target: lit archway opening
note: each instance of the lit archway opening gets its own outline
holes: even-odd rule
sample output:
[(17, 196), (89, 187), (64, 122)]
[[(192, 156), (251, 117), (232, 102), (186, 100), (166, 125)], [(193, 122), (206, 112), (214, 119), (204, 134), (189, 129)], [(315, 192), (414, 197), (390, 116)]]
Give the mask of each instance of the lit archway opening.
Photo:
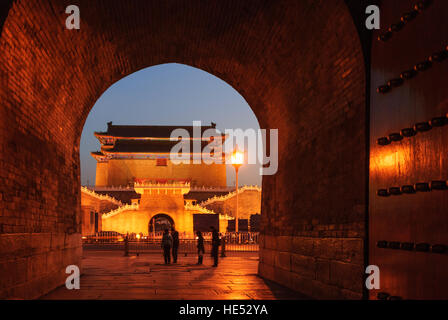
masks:
[(175, 224), (174, 220), (168, 215), (166, 214), (160, 213), (162, 214), (157, 214), (151, 218), (151, 219), (148, 226), (148, 234), (150, 234), (154, 232), (162, 232), (165, 230), (170, 230)]
[[(257, 118), (245, 99), (228, 83), (203, 70), (182, 64), (170, 63), (149, 67), (133, 73), (111, 85), (96, 102), (89, 114), (84, 125), (80, 145), (81, 173), (81, 184), (96, 192), (113, 197), (125, 204), (139, 203), (139, 195), (132, 191), (133, 180), (153, 178), (159, 179), (182, 178), (186, 177), (155, 175), (146, 172), (130, 172), (134, 166), (115, 168), (114, 172), (128, 177), (127, 181), (117, 181), (98, 169), (104, 165), (92, 152), (102, 151), (108, 141), (99, 143), (105, 137), (100, 137), (94, 132), (103, 131), (105, 127), (128, 126), (179, 126), (192, 125), (194, 121), (201, 121), (203, 126), (216, 122), (216, 128), (223, 133), (228, 129), (242, 129), (243, 135), (248, 128), (257, 133), (260, 128)], [(225, 196), (234, 191), (236, 178), (233, 166), (229, 163), (225, 168), (224, 182), (213, 190), (208, 190), (207, 179), (202, 182), (191, 178), (191, 192), (185, 198), (200, 204), (215, 196)], [(261, 212), (261, 188), (260, 163), (251, 164), (245, 163), (239, 171), (239, 187), (247, 185), (252, 187), (248, 193), (258, 190), (258, 196), (252, 209), (241, 210), (239, 217), (241, 223), (250, 225), (251, 217)], [(206, 165), (201, 168), (201, 175), (205, 178), (214, 176), (214, 169)], [(237, 142), (239, 149), (249, 152), (249, 138), (245, 137), (243, 146)], [(141, 229), (134, 232), (152, 233), (153, 229), (140, 223)], [(235, 214), (234, 209), (230, 212), (210, 209), (223, 216)], [(163, 166), (157, 164), (157, 170), (171, 170), (165, 161)], [(103, 179), (97, 179), (100, 171), (102, 177), (109, 176), (109, 182), (104, 185)], [(192, 225), (190, 230), (179, 230), (184, 234), (191, 234), (194, 230)], [(155, 223), (156, 231), (163, 231), (163, 227)], [(219, 229), (225, 232), (227, 229), (225, 225)], [(238, 206), (243, 207), (244, 197)], [(162, 207), (159, 212), (167, 212)], [(259, 232), (259, 228), (250, 231)], [(219, 219), (223, 224), (225, 219)]]

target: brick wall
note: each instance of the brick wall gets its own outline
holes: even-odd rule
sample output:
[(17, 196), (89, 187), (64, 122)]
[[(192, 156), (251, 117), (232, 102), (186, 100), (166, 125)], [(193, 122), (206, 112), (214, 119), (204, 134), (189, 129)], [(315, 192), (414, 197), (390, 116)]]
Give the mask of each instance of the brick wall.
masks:
[(365, 230), (366, 201), (365, 102), (365, 75), (361, 48), (355, 27), (343, 3), (316, 2), (307, 8), (307, 28), (297, 35), (303, 45), (295, 57), (297, 63), (295, 67), (296, 87), (286, 101), (290, 112), (271, 115), (279, 127), (280, 141), (280, 159), (279, 170), (276, 176), (263, 177), (262, 212), (262, 233), (266, 236), (261, 246), (259, 271), (261, 275), (292, 287), (312, 297), (325, 298), (361, 298), (363, 281), (363, 257)]
[(80, 258), (82, 253), (80, 234), (41, 232), (38, 233), (28, 232), (26, 233), (0, 234), (0, 275), (1, 279), (0, 292), (0, 299), (34, 299), (64, 283), (67, 276), (65, 272), (67, 266), (74, 264), (81, 268), (82, 267)]
[[(65, 30), (65, 7), (72, 2), (64, 0), (45, 1), (14, 1), (4, 24), (0, 40), (0, 225), (1, 241), (21, 242), (22, 233), (27, 236), (49, 234), (60, 240), (56, 246), (45, 248), (47, 263), (57, 269), (53, 275), (20, 261), (35, 261), (28, 255), (32, 242), (26, 241), (8, 258), (1, 254), (0, 278), (13, 273), (12, 280), (1, 284), (2, 297), (12, 297), (16, 287), (28, 287), (34, 294), (16, 294), (23, 297), (36, 296), (63, 282), (60, 274), (67, 263), (79, 263), (79, 255), (64, 254), (70, 247), (72, 237), (80, 238), (79, 142), (84, 122), (95, 101), (112, 84), (127, 75), (145, 67), (168, 62), (184, 63), (210, 72), (230, 84), (243, 96), (254, 111), (262, 128), (279, 128), (279, 173), (263, 179), (262, 211), (265, 246), (261, 247), (260, 275), (317, 297), (324, 296), (320, 290), (325, 285), (332, 289), (333, 297), (360, 297), (360, 290), (361, 272), (346, 273), (346, 268), (360, 269), (360, 262), (347, 262), (345, 255), (321, 256), (307, 260), (307, 267), (317, 271), (321, 257), (330, 263), (330, 278), (299, 270), (292, 257), (296, 249), (281, 241), (272, 245), (269, 239), (296, 239), (294, 247), (309, 238), (317, 246), (328, 247), (330, 239), (344, 246), (344, 241), (362, 239), (365, 210), (365, 90), (363, 59), (354, 24), (343, 1), (305, 0), (268, 0), (187, 2), (178, 0), (156, 1), (120, 0), (76, 1), (81, 9), (81, 31)], [(34, 280), (49, 278), (45, 286), (38, 286)], [(80, 242), (76, 242), (74, 250), (79, 250)]]

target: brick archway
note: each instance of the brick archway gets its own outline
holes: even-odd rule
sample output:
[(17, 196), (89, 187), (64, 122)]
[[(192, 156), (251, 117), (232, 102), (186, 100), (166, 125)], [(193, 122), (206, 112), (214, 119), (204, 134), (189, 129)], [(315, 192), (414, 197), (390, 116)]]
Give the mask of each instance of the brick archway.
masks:
[[(3, 26), (0, 42), (0, 99), (1, 191), (2, 214), (0, 218), (2, 248), (8, 241), (16, 245), (5, 255), (5, 270), (17, 270), (10, 281), (2, 284), (1, 297), (36, 297), (62, 283), (65, 278), (65, 265), (80, 263), (80, 188), (79, 143), (84, 121), (99, 96), (112, 84), (131, 73), (150, 66), (170, 62), (182, 63), (207, 71), (232, 85), (247, 101), (258, 118), (261, 128), (279, 128), (279, 172), (263, 179), (262, 220), (263, 238), (260, 255), (260, 274), (312, 296), (361, 298), (362, 288), (364, 219), (366, 212), (366, 178), (365, 68), (361, 45), (350, 13), (343, 0), (333, 1), (227, 1), (187, 2), (178, 0), (156, 1), (80, 0), (81, 31), (65, 30), (65, 7), (71, 3), (63, 0), (43, 1), (13, 1)], [(8, 255), (20, 256), (21, 262), (10, 262)], [(44, 260), (48, 269), (40, 269)]]

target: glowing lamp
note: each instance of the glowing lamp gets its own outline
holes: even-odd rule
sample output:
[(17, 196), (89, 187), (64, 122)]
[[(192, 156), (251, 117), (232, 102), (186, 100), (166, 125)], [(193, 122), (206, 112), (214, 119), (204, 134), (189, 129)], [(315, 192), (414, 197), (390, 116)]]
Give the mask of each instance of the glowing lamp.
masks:
[(244, 154), (245, 153), (239, 152), (237, 147), (231, 156), (231, 161), (232, 165), (235, 169), (236, 173), (236, 186), (235, 190), (236, 196), (236, 206), (235, 225), (235, 232), (239, 233), (238, 232), (238, 182), (238, 169), (243, 165), (244, 161)]
[(140, 234), (137, 234), (136, 237), (138, 239), (140, 239), (141, 235), (140, 237)]
[(244, 160), (244, 154), (241, 152), (236, 150), (236, 152), (235, 150), (231, 156), (231, 162), (233, 166), (241, 166), (243, 164)]

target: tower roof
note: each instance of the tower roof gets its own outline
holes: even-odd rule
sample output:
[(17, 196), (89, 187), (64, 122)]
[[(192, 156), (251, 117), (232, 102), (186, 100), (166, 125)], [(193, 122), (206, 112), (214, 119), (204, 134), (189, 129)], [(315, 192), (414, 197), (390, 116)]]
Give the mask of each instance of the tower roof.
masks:
[[(107, 123), (108, 127), (106, 132), (94, 132), (95, 136), (100, 137), (123, 138), (169, 138), (172, 132), (176, 129), (183, 129), (187, 131), (192, 138), (194, 126), (177, 126), (155, 125), (113, 125), (112, 122)], [(211, 122), (211, 125), (205, 126), (201, 126), (201, 136), (205, 130), (212, 129), (216, 129), (216, 124)]]
[[(175, 145), (179, 143), (179, 141), (161, 140), (117, 140), (114, 145), (107, 146), (102, 146), (101, 152), (105, 154), (112, 153), (169, 153)], [(210, 141), (201, 141), (201, 151)], [(193, 152), (193, 146), (190, 142), (190, 152)]]
[[(119, 125), (114, 125), (109, 121), (107, 132), (94, 132), (101, 144), (101, 150), (90, 154), (98, 161), (103, 162), (113, 158), (115, 159), (122, 158), (148, 159), (165, 158), (170, 153), (174, 146), (180, 143), (188, 143), (189, 145), (182, 148), (182, 152), (191, 156), (196, 155), (200, 155), (206, 145), (211, 144), (215, 137), (220, 135), (223, 142), (227, 136), (216, 131), (216, 124), (212, 123), (208, 126), (201, 126), (201, 136), (199, 137), (193, 135), (196, 128), (193, 126), (165, 126), (157, 125), (151, 126)], [(189, 136), (172, 139), (171, 134), (174, 129), (183, 129), (187, 131)], [(203, 137), (204, 131), (210, 129), (215, 130), (213, 133)], [(195, 151), (195, 143), (199, 142), (200, 138), (200, 149)], [(213, 151), (220, 150), (219, 143), (212, 145), (217, 149)], [(220, 156), (224, 157), (224, 153)]]

